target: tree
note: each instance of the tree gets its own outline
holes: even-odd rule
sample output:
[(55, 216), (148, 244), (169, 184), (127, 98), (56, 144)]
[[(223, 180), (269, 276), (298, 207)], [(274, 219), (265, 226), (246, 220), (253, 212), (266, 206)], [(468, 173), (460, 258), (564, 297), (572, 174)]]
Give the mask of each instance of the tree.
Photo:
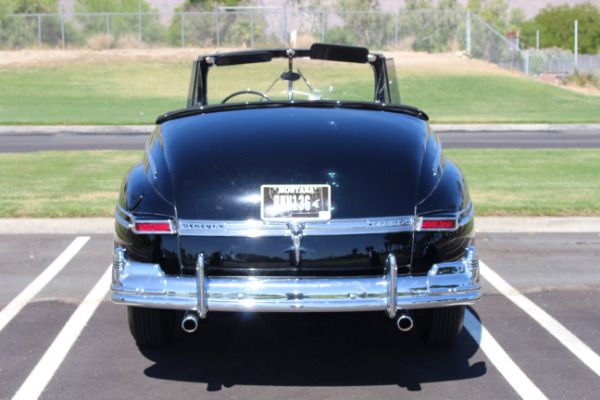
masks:
[(524, 12), (518, 9), (513, 9), (509, 15), (509, 4), (507, 0), (469, 0), (467, 4), (468, 9), (478, 16), (501, 35), (497, 35), (481, 24), (472, 24), (471, 29), (471, 53), (474, 57), (490, 61), (496, 63), (510, 63), (512, 66), (515, 59), (515, 48), (502, 38), (507, 32), (518, 30), (517, 24), (523, 19)]
[[(183, 11), (214, 11), (215, 0), (186, 0), (183, 6)], [(225, 7), (238, 6), (243, 0), (219, 0), (217, 4), (221, 7)]]
[[(37, 17), (18, 16), (19, 17), (9, 17), (8, 14), (40, 14), (57, 13), (58, 7), (56, 0), (11, 0), (7, 1), (0, 1), (0, 42), (2, 47), (9, 48), (20, 48), (36, 46), (38, 42), (38, 21)], [(42, 17), (40, 20), (40, 29), (42, 33), (42, 42), (54, 45), (61, 41), (62, 36), (61, 32), (60, 19), (55, 17)], [(70, 31), (72, 26), (68, 26)]]
[(13, 4), (14, 9), (14, 13), (30, 14), (33, 13), (54, 13), (58, 11), (58, 7), (57, 0), (12, 0), (8, 2)]
[(359, 45), (369, 47), (380, 47), (393, 42), (394, 24), (393, 15), (386, 13), (376, 13), (371, 11), (380, 9), (378, 0), (338, 0), (335, 9), (343, 12), (338, 15), (345, 23), (344, 29), (352, 41), (346, 44)]
[(507, 20), (508, 20), (507, 15), (509, 4), (507, 0), (469, 0), (466, 8), (476, 14), (496, 30), (504, 34), (508, 25)]
[(507, 32), (514, 31), (519, 31), (522, 25), (525, 21), (525, 15), (524, 11), (520, 8), (511, 8), (509, 15)]
[[(192, 16), (186, 16), (174, 15), (169, 26), (167, 33), (169, 43), (173, 45), (181, 44), (182, 38), (182, 30), (184, 35), (184, 43), (188, 45), (199, 46), (210, 46), (214, 45), (213, 37), (216, 37), (216, 23), (214, 18), (209, 15), (196, 14)], [(184, 4), (175, 9), (176, 12), (189, 13), (191, 12), (196, 13), (209, 12), (214, 11), (214, 2), (203, 0), (186, 0)]]
[(324, 11), (329, 8), (322, 4), (321, 0), (290, 0), (294, 6), (301, 14), (298, 30), (298, 34), (307, 33), (313, 36), (313, 37), (321, 34), (322, 22), (322, 14), (318, 11)]
[(12, 47), (12, 44), (8, 37), (11, 31), (11, 27), (13, 18), (9, 17), (9, 16), (13, 11), (10, 3), (6, 2), (0, 2), (0, 43), (3, 43), (2, 47)]
[(405, 9), (408, 10), (412, 11), (421, 10), (430, 10), (434, 9), (433, 0), (406, 0), (405, 3)]
[[(434, 5), (432, 0), (406, 0), (405, 10), (410, 11), (424, 11), (420, 13), (410, 13), (402, 16), (403, 22), (399, 24), (406, 29), (402, 29), (402, 36), (407, 37), (412, 37), (413, 41), (412, 46), (413, 50), (430, 52), (445, 51), (458, 46), (459, 37), (459, 29), (464, 18), (464, 14), (455, 13), (450, 11), (459, 11), (463, 9), (458, 0), (438, 0), (437, 9)], [(447, 11), (442, 13), (434, 11)], [(465, 32), (463, 27), (460, 32)]]
[(526, 46), (535, 47), (536, 43), (536, 30), (540, 31), (540, 47), (545, 48), (557, 47), (568, 50), (572, 50), (574, 46), (574, 21), (578, 20), (578, 52), (582, 54), (596, 54), (600, 48), (600, 12), (597, 7), (589, 3), (575, 5), (571, 8), (567, 4), (559, 6), (548, 6), (543, 9), (531, 20), (524, 23), (522, 27), (522, 41)]
[[(125, 15), (109, 16), (108, 22), (106, 16), (94, 16), (82, 16), (78, 17), (78, 21), (83, 25), (84, 32), (88, 37), (99, 34), (108, 33), (115, 39), (127, 35), (139, 35), (139, 15)], [(154, 11), (146, 0), (76, 0), (74, 11), (81, 13), (137, 13), (140, 11), (146, 13)], [(145, 41), (159, 42), (164, 34), (164, 28), (158, 22), (158, 16), (154, 16), (142, 15), (142, 26), (147, 35), (143, 35)]]
[[(222, 0), (218, 2), (219, 9), (215, 10), (215, 0), (186, 0), (184, 4), (175, 10), (179, 12), (192, 13), (183, 17), (179, 14), (174, 16), (168, 30), (169, 41), (173, 44), (180, 44), (183, 29), (184, 35), (184, 41), (186, 45), (203, 46), (225, 45), (230, 46), (249, 46), (253, 41), (262, 40), (266, 31), (267, 24), (263, 15), (257, 13), (236, 11), (228, 8), (249, 4), (249, 0)], [(182, 20), (184, 25), (182, 29)]]

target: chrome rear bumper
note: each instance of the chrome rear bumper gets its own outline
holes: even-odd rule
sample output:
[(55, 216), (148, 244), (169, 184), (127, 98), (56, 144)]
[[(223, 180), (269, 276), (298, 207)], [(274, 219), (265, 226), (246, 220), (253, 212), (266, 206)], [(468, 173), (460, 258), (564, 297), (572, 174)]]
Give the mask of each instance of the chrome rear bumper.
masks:
[(196, 277), (183, 277), (165, 276), (159, 265), (128, 261), (123, 249), (115, 249), (111, 290), (113, 302), (124, 305), (197, 311), (202, 319), (208, 311), (304, 312), (385, 311), (391, 319), (401, 309), (428, 308), (472, 304), (481, 298), (478, 255), (474, 247), (468, 247), (463, 258), (457, 261), (433, 265), (427, 276), (396, 276), (396, 261), (392, 253), (388, 257), (388, 275), (380, 277), (341, 278), (330, 278), (206, 277), (204, 270), (204, 256), (199, 256)]

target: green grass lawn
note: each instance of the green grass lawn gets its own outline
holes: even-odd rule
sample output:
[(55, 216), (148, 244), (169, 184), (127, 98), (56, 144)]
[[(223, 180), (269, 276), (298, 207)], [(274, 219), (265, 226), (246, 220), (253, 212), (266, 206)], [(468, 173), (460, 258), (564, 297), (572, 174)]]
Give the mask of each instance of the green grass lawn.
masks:
[(0, 70), (0, 124), (153, 124), (159, 114), (171, 110), (185, 107), (189, 80), (190, 64), (130, 63), (117, 65), (78, 65), (48, 68), (29, 68)]
[[(73, 65), (58, 67), (33, 67), (0, 69), (0, 124), (153, 124), (158, 114), (184, 107), (186, 101), (191, 63), (139, 61), (115, 64), (93, 65)], [(418, 107), (427, 112), (434, 123), (569, 123), (600, 122), (600, 97), (580, 94), (515, 75), (473, 73), (455, 71), (451, 74), (400, 70), (398, 74), (404, 103)], [(240, 83), (231, 85), (245, 90), (248, 86), (248, 77), (239, 77)]]
[[(456, 161), (465, 172), (477, 215), (506, 215), (529, 216), (543, 215), (564, 216), (600, 216), (600, 149), (534, 150), (498, 150), (462, 149), (446, 151), (447, 156)], [(131, 165), (141, 159), (142, 151), (50, 151), (29, 153), (8, 153), (0, 155), (0, 218), (15, 217), (91, 217), (112, 216), (122, 178)]]
[(141, 151), (50, 151), (46, 152), (18, 153), (0, 154), (0, 218), (13, 217), (107, 217), (113, 215), (121, 180), (131, 165), (140, 160), (143, 154)]
[(477, 215), (558, 216), (600, 216), (600, 149), (521, 150), (507, 149), (453, 149), (445, 151), (446, 156), (455, 161), (462, 169), (466, 176), (475, 206)]
[(517, 76), (504, 75), (422, 75), (412, 74), (408, 76), (400, 76), (400, 85), (403, 102), (423, 109), (435, 123), (587, 123), (600, 121), (600, 96), (585, 95)]

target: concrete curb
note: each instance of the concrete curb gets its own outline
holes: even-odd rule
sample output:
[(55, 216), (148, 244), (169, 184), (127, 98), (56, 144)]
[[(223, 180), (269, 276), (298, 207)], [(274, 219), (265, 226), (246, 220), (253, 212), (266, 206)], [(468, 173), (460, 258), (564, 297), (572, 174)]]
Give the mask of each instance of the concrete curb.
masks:
[[(0, 125), (0, 134), (102, 134), (150, 134), (154, 128), (154, 125), (42, 125), (36, 126), (4, 125)], [(548, 132), (571, 131), (591, 131), (600, 132), (600, 124), (595, 124), (590, 124), (431, 124), (432, 128), (438, 132), (504, 132), (511, 131), (515, 132), (542, 131)]]
[(600, 132), (600, 124), (431, 124), (432, 128), (437, 132), (522, 132), (528, 132), (537, 131), (550, 132), (573, 131), (585, 131)]
[(0, 219), (0, 234), (104, 234), (113, 233), (114, 227), (114, 218), (7, 218), (5, 219)]
[(42, 125), (36, 126), (4, 125), (0, 125), (0, 134), (150, 134), (154, 128), (154, 125)]
[(476, 231), (484, 233), (600, 233), (600, 217), (476, 217), (475, 220)]
[[(600, 233), (600, 217), (477, 217), (476, 222), (476, 231), (482, 233)], [(110, 218), (67, 218), (63, 219), (15, 218), (0, 219), (0, 234), (113, 234), (114, 220)]]

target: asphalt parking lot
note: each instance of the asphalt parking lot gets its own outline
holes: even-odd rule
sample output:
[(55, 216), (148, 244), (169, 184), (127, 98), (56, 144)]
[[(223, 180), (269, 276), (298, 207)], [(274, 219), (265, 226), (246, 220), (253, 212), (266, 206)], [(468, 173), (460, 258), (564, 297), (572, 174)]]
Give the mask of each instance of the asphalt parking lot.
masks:
[(483, 264), (484, 299), (467, 312), (465, 326), (456, 344), (448, 349), (422, 345), (415, 332), (402, 335), (382, 313), (331, 315), (253, 315), (212, 313), (200, 329), (191, 336), (178, 329), (173, 346), (156, 349), (138, 349), (129, 333), (125, 308), (110, 303), (108, 292), (112, 236), (106, 233), (82, 234), (0, 234), (0, 399), (78, 399), (135, 398), (162, 399), (175, 396), (197, 398), (325, 399), (376, 398), (597, 399), (600, 385), (600, 278), (600, 226), (596, 232), (544, 233), (478, 233), (478, 246)]

